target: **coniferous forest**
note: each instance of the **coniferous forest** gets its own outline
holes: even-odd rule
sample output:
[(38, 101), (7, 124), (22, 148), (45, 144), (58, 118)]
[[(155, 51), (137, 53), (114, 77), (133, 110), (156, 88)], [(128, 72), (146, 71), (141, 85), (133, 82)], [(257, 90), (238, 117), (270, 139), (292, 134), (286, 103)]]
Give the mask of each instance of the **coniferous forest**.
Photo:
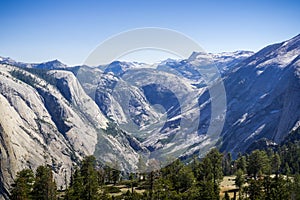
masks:
[[(76, 199), (88, 199), (110, 200), (127, 199), (138, 200), (143, 199), (148, 200), (187, 200), (191, 199), (211, 200), (228, 199), (255, 200), (281, 200), (289, 199), (296, 200), (300, 199), (300, 129), (298, 129), (287, 136), (287, 137), (281, 144), (260, 150), (256, 149), (246, 154), (239, 154), (237, 158), (233, 159), (230, 153), (220, 153), (216, 148), (212, 149), (204, 158), (200, 159), (195, 157), (185, 162), (178, 160), (167, 166), (161, 169), (147, 173), (124, 174), (124, 173), (111, 167), (100, 165), (96, 160), (94, 156), (88, 156), (84, 158), (78, 166), (74, 169), (70, 180), (65, 183), (69, 183), (63, 190), (56, 187), (52, 172), (51, 166), (39, 166), (36, 171), (29, 169), (25, 169), (17, 173), (16, 178), (11, 190), (11, 199), (23, 200), (32, 199), (46, 200), (59, 199), (75, 200)], [(230, 177), (234, 182), (234, 188), (228, 189), (220, 186), (225, 177)]]

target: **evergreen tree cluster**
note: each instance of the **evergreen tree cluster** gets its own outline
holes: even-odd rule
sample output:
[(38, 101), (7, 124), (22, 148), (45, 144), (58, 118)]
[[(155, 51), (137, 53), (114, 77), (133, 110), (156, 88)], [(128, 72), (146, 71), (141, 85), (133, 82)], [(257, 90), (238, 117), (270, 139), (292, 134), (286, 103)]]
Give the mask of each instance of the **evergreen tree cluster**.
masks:
[[(226, 161), (228, 156), (223, 157), (223, 168), (225, 170), (224, 163), (230, 162), (231, 167), (230, 171), (222, 171), (227, 175), (232, 175), (238, 170), (242, 171), (255, 179), (260, 175), (265, 174), (272, 174), (279, 175), (277, 174), (288, 175), (293, 175), (300, 174), (300, 128), (290, 134), (282, 143), (275, 148), (274, 147), (263, 150), (255, 150), (248, 154), (243, 155), (239, 154), (237, 159), (234, 161)], [(292, 136), (293, 140), (289, 140)]]
[[(266, 150), (255, 150), (248, 154), (243, 155), (239, 154), (238, 158), (233, 160), (230, 153), (221, 154), (217, 149), (212, 149), (204, 158), (200, 159), (195, 157), (187, 164), (179, 160), (174, 161), (173, 163), (161, 169), (146, 173), (142, 172), (125, 174), (113, 167), (103, 166), (97, 163), (94, 156), (88, 156), (83, 159), (81, 163), (73, 172), (68, 186), (66, 190), (57, 193), (55, 184), (51, 170), (49, 167), (42, 166), (38, 168), (35, 174), (30, 169), (26, 169), (19, 172), (11, 191), (11, 199), (62, 199), (73, 200), (77, 199), (90, 200), (119, 200), (123, 199), (132, 200), (199, 200), (217, 200), (222, 199), (227, 200), (231, 199), (250, 200), (283, 200), (287, 199), (296, 200), (300, 199), (300, 173), (299, 169), (300, 147), (299, 140), (292, 140), (288, 139), (276, 148), (270, 148)], [(224, 175), (234, 177), (235, 185), (236, 189), (230, 190), (221, 189), (220, 185)], [(292, 137), (297, 138), (300, 134), (299, 130), (293, 133)]]
[(27, 74), (23, 71), (26, 71), (44, 80), (48, 83), (54, 86), (57, 86), (57, 79), (54, 77), (48, 74), (49, 70), (45, 69), (31, 68), (21, 68), (23, 69), (13, 70), (9, 73), (14, 77), (28, 84), (33, 87), (36, 82), (37, 84), (37, 80), (28, 74)]
[(39, 166), (37, 169), (35, 175), (31, 169), (25, 169), (17, 173), (16, 179), (14, 184), (12, 186), (11, 195), (11, 199), (14, 200), (53, 200), (57, 199), (57, 191), (56, 184), (53, 179), (53, 175), (52, 170), (49, 166)]
[[(300, 199), (300, 171), (299, 167), (300, 163), (300, 129), (298, 129), (291, 133), (282, 143), (275, 148), (274, 147), (263, 150), (254, 150), (248, 155), (243, 155), (239, 154), (238, 158), (234, 161), (230, 161), (231, 169), (228, 175), (236, 174), (235, 184), (239, 192), (239, 199), (262, 200), (293, 199), (297, 200)], [(228, 161), (228, 156), (223, 158), (223, 167)]]
[(26, 74), (24, 71), (20, 70), (14, 70), (10, 72), (11, 75), (16, 78), (29, 85), (33, 87), (35, 87), (36, 81), (36, 79), (30, 75)]

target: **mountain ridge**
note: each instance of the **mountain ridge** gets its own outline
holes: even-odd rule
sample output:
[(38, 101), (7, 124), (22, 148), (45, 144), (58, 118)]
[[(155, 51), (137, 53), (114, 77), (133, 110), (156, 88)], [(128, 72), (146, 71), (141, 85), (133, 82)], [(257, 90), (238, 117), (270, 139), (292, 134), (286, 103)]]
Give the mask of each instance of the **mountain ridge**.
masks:
[[(156, 63), (146, 63), (134, 61), (114, 61), (111, 63), (107, 65), (92, 66), (82, 65), (69, 65), (65, 64), (59, 60), (57, 59), (51, 60), (44, 62), (39, 63), (33, 62), (34, 63), (28, 62), (21, 62), (17, 61), (13, 58), (0, 56), (0, 63), (3, 64), (7, 64), (14, 65), (19, 67), (38, 68), (49, 69), (47, 70), (54, 69), (63, 69), (67, 67), (70, 68), (80, 67), (81, 66), (85, 66), (93, 68), (99, 68), (101, 69), (106, 68), (110, 68), (107, 66), (112, 65), (114, 65), (114, 63), (117, 63), (131, 65), (137, 64), (135, 65), (153, 65)], [(249, 54), (249, 55), (254, 53), (253, 51), (243, 50), (238, 50), (230, 52), (212, 53), (205, 53), (205, 54), (222, 57), (223, 56), (232, 56), (238, 54)], [(172, 59), (161, 60), (163, 61), (159, 62), (160, 64), (169, 60), (174, 60)], [(190, 57), (194, 54), (198, 54), (200, 52), (193, 52)], [(61, 65), (64, 67), (55, 67), (55, 65)]]
[[(0, 191), (6, 199), (12, 181), (17, 171), (25, 167), (35, 168), (39, 165), (46, 163), (53, 167), (55, 178), (59, 186), (64, 184), (62, 175), (66, 170), (69, 177), (71, 169), (82, 157), (92, 154), (103, 163), (112, 163), (118, 159), (120, 168), (129, 171), (137, 171), (140, 158), (162, 159), (162, 164), (165, 157), (177, 156), (183, 158), (189, 157), (195, 154), (202, 157), (212, 146), (218, 146), (222, 152), (230, 152), (235, 156), (240, 152), (245, 152), (251, 145), (263, 138), (276, 143), (282, 142), (289, 132), (300, 127), (300, 115), (297, 111), (300, 106), (300, 34), (289, 40), (268, 46), (256, 53), (245, 51), (215, 54), (195, 53), (188, 58), (181, 60), (167, 60), (151, 66), (139, 63), (127, 63), (117, 61), (105, 67), (95, 67), (81, 66), (69, 67), (57, 60), (38, 64), (26, 64), (7, 59), (0, 59), (0, 148), (1, 162)], [(214, 85), (207, 84), (208, 79), (215, 85), (223, 81), (226, 92), (226, 110), (220, 110), (216, 118), (212, 118), (212, 103), (221, 101), (223, 97), (209, 93)], [(222, 119), (226, 119), (221, 135), (211, 136), (206, 134), (209, 127)], [(215, 77), (211, 68), (216, 66), (221, 76)], [(50, 77), (55, 80), (51, 83), (42, 77)], [(42, 70), (43, 76), (34, 71), (29, 69)], [(199, 68), (203, 69), (206, 74), (199, 73)], [(197, 114), (200, 118), (193, 118)], [(186, 134), (182, 137), (182, 130)]]

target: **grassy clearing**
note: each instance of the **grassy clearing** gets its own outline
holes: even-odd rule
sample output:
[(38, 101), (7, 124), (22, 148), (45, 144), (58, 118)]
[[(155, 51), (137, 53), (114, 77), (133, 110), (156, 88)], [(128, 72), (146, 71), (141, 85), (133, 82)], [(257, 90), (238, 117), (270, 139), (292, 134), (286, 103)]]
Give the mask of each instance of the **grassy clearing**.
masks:
[[(236, 176), (232, 175), (234, 176), (224, 176), (223, 180), (220, 185), (220, 196), (222, 199), (225, 195), (225, 192), (230, 190), (237, 189), (237, 187), (235, 185), (235, 180)], [(234, 197), (234, 193), (229, 193), (230, 198), (233, 198)], [(237, 196), (238, 198), (238, 193)]]
[[(109, 193), (110, 196), (115, 196), (113, 197), (119, 196), (126, 193), (128, 191), (132, 192), (131, 191), (131, 187), (129, 187), (123, 184), (117, 185), (109, 184), (111, 185), (106, 185), (106, 187), (115, 187), (119, 189), (120, 191), (121, 192), (113, 193)], [(134, 187), (134, 189), (133, 187), (134, 191), (140, 194), (146, 191), (141, 189), (136, 189), (139, 187)]]

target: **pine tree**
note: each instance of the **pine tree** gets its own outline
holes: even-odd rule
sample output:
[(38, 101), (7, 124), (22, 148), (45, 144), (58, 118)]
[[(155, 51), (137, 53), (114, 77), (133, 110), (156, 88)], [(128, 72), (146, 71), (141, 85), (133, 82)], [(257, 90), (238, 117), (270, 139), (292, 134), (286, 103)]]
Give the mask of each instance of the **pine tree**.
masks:
[(199, 161), (197, 157), (195, 156), (193, 156), (193, 159), (191, 165), (192, 171), (194, 176), (196, 177), (197, 175), (197, 169), (199, 165)]
[(17, 173), (17, 177), (14, 184), (12, 185), (11, 196), (10, 198), (13, 200), (26, 200), (31, 199), (31, 193), (33, 188), (34, 178), (34, 174), (32, 170), (30, 169), (25, 169)]
[(223, 157), (222, 166), (224, 175), (231, 175), (232, 173), (232, 157), (230, 152), (226, 154)]
[(243, 175), (244, 175), (242, 170), (240, 168), (236, 173), (235, 184), (239, 189), (239, 195), (240, 197), (242, 187), (245, 182), (245, 179)]
[(95, 169), (96, 165), (96, 160), (94, 156), (86, 156), (82, 162), (82, 167), (81, 165), (80, 173), (82, 178), (83, 186), (83, 191), (81, 198), (84, 199), (88, 200), (97, 199), (98, 183), (97, 177), (97, 173)]
[(105, 170), (102, 168), (101, 168), (97, 170), (97, 174), (98, 184), (100, 186), (105, 184)]
[(285, 161), (285, 165), (283, 170), (285, 175), (288, 175), (286, 176), (290, 175), (291, 171), (288, 163), (286, 162)]
[(290, 199), (291, 193), (292, 190), (289, 188), (290, 186), (289, 180), (286, 180), (280, 175), (272, 179), (270, 176), (266, 176), (263, 181), (263, 187), (264, 185), (263, 192), (265, 199), (275, 200)]
[(270, 170), (270, 164), (269, 159), (265, 151), (255, 150), (249, 155), (247, 168), (248, 174), (249, 175), (253, 177), (255, 178), (253, 179), (257, 179), (257, 176), (261, 173), (268, 173)]
[(193, 184), (195, 179), (191, 169), (188, 167), (184, 166), (184, 167), (180, 169), (178, 174), (177, 175), (178, 182), (177, 182), (176, 186), (176, 190), (181, 192), (185, 192), (190, 188), (191, 188)]
[(199, 181), (198, 185), (199, 191), (197, 199), (206, 200), (219, 200), (219, 194), (216, 195), (215, 191), (215, 187), (213, 183), (214, 182), (203, 180), (201, 181)]
[(246, 157), (241, 155), (239, 152), (238, 158), (235, 162), (236, 166), (236, 170), (242, 169), (241, 170), (245, 173), (246, 173), (247, 167)]
[(262, 182), (261, 180), (257, 180), (249, 179), (251, 180), (247, 183), (250, 184), (246, 187), (246, 191), (248, 195), (250, 200), (260, 200), (264, 199), (263, 194), (264, 194), (263, 191), (263, 187)]
[(198, 172), (197, 173), (197, 177), (198, 183), (200, 190), (200, 199), (219, 199), (219, 194), (220, 190), (219, 185), (223, 178), (222, 163), (222, 155), (218, 150), (214, 148), (204, 157), (199, 166)]
[(292, 193), (293, 199), (300, 199), (300, 175), (298, 174), (296, 174), (294, 178), (294, 180), (292, 186)]
[(56, 198), (56, 184), (53, 179), (53, 174), (51, 168), (47, 166), (39, 166), (37, 169), (36, 173), (35, 182), (33, 186), (33, 199), (40, 200), (55, 200)]
[(216, 196), (219, 196), (219, 185), (223, 178), (222, 167), (222, 156), (219, 151), (215, 148), (208, 153), (207, 158), (211, 160), (212, 168), (212, 178), (214, 185), (214, 192)]
[(278, 176), (281, 164), (281, 160), (279, 154), (277, 153), (275, 153), (271, 158), (272, 172), (276, 174), (276, 176)]
[(72, 176), (72, 180), (70, 185), (66, 193), (66, 198), (64, 199), (71, 200), (75, 200), (80, 199), (81, 196), (83, 196), (84, 190), (83, 185), (83, 181), (82, 177), (80, 173), (80, 169), (77, 168)]

